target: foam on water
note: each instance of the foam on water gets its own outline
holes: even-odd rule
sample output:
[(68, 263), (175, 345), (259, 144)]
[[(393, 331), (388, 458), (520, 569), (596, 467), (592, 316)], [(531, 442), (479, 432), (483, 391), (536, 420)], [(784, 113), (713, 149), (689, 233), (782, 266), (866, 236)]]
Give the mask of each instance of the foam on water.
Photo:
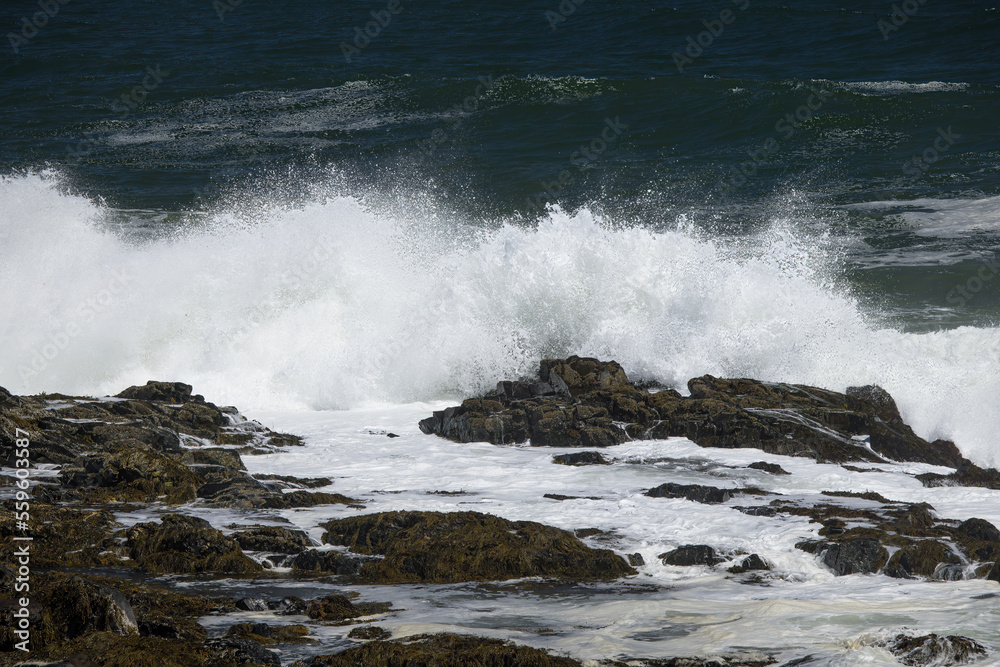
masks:
[(190, 382), (201, 394), (245, 408), (339, 408), (459, 397), (486, 389), (499, 380), (533, 372), (540, 357), (576, 354), (618, 359), (632, 376), (678, 385), (703, 373), (808, 383), (840, 390), (851, 384), (879, 383), (895, 396), (905, 417), (923, 437), (953, 437), (966, 454), (983, 464), (1000, 464), (993, 440), (1000, 425), (1000, 330), (968, 328), (908, 335), (874, 324), (847, 293), (830, 279), (835, 253), (822, 241), (779, 219), (751, 242), (735, 245), (683, 228), (661, 232), (614, 224), (585, 209), (575, 213), (553, 210), (532, 228), (448, 222), (443, 211), (397, 204), (374, 207), (353, 196), (322, 196), (299, 206), (283, 206), (265, 198), (221, 209), (159, 238), (135, 241), (108, 228), (109, 208), (61, 190), (52, 175), (31, 174), (0, 179), (0, 337), (0, 384), (14, 392), (112, 392), (152, 378)]

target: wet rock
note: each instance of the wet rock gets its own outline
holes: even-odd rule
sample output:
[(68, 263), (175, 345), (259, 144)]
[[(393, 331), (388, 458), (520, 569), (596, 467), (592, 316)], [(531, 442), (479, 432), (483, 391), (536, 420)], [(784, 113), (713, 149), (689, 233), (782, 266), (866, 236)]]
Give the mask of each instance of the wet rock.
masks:
[(220, 661), (224, 664), (251, 665), (276, 665), (280, 667), (281, 661), (277, 654), (262, 647), (259, 643), (248, 638), (236, 635), (229, 635), (212, 639), (206, 641), (206, 647), (212, 651), (216, 662)]
[(261, 598), (250, 598), (248, 597), (239, 599), (236, 603), (236, 608), (243, 611), (267, 611), (269, 608), (268, 601)]
[(246, 551), (270, 551), (285, 554), (297, 554), (311, 546), (311, 542), (304, 531), (272, 526), (255, 526), (246, 529), (233, 532), (230, 536), (239, 544), (240, 548)]
[(729, 573), (739, 574), (751, 571), (771, 570), (771, 566), (757, 554), (752, 554), (742, 560), (739, 565), (728, 568)]
[(146, 401), (154, 401), (175, 404), (184, 404), (190, 401), (204, 402), (204, 398), (200, 396), (192, 397), (193, 386), (178, 382), (163, 382), (150, 380), (143, 386), (132, 386), (117, 394), (116, 398)]
[(665, 553), (658, 556), (665, 565), (686, 566), (702, 565), (713, 566), (723, 561), (717, 554), (712, 547), (705, 545), (685, 545), (673, 550)]
[(783, 469), (780, 465), (761, 461), (762, 462), (755, 462), (748, 465), (747, 467), (751, 469), (761, 470), (774, 475), (789, 475), (792, 474)]
[(373, 667), (387, 667), (399, 665), (456, 665), (475, 665), (479, 667), (580, 667), (581, 663), (573, 659), (551, 655), (546, 651), (496, 639), (445, 633), (441, 634), (412, 636), (404, 639), (387, 641), (375, 640), (333, 655), (316, 656), (302, 663), (295, 663), (294, 667), (355, 667), (362, 665)]
[(553, 463), (574, 466), (599, 465), (607, 465), (609, 462), (598, 452), (589, 451), (567, 454), (553, 456)]
[(352, 629), (348, 634), (348, 638), (360, 640), (385, 640), (391, 638), (391, 632), (379, 626), (363, 626)]
[(309, 572), (329, 573), (344, 576), (354, 576), (359, 574), (362, 565), (367, 561), (372, 559), (349, 555), (334, 551), (319, 551), (312, 548), (295, 556), (290, 562), (290, 566), (295, 570)]
[(216, 465), (234, 470), (245, 471), (246, 467), (237, 451), (216, 447), (206, 447), (202, 448), (185, 450), (179, 457), (179, 461), (187, 466), (198, 465)]
[(645, 561), (641, 553), (635, 552), (637, 553), (628, 554), (627, 558), (629, 565), (635, 567), (639, 567), (645, 565)]
[[(60, 568), (98, 566), (121, 566), (126, 564), (120, 560), (123, 550), (112, 535), (119, 526), (112, 513), (106, 510), (94, 510), (52, 506), (44, 503), (36, 497), (31, 507), (32, 529), (31, 562), (32, 568)], [(23, 534), (16, 526), (15, 501), (11, 499), (0, 504), (0, 548), (4, 554), (13, 554), (15, 547), (14, 537)]]
[(161, 498), (170, 505), (194, 501), (198, 481), (197, 477), (185, 466), (157, 453), (133, 448), (120, 448), (114, 451), (89, 454), (77, 458), (60, 472), (60, 478), (65, 486), (89, 491), (88, 496), (91, 500), (105, 502), (150, 502)]
[(340, 622), (366, 615), (366, 611), (353, 604), (349, 598), (339, 595), (330, 595), (307, 603), (305, 613), (313, 620), (332, 622)]
[(911, 578), (916, 575), (930, 578), (934, 576), (939, 564), (957, 564), (962, 562), (947, 545), (935, 540), (921, 540), (915, 544), (906, 546), (895, 552), (889, 560), (884, 571), (886, 575), (897, 578)]
[(706, 375), (688, 381), (689, 398), (670, 390), (650, 393), (632, 385), (617, 363), (571, 357), (565, 360), (542, 360), (537, 381), (502, 382), (485, 397), (467, 399), (462, 405), (437, 412), (420, 423), (421, 430), (461, 442), (484, 441), (496, 444), (519, 443), (529, 439), (534, 446), (603, 447), (630, 439), (686, 437), (704, 447), (757, 448), (773, 454), (804, 456), (826, 462), (906, 460), (956, 467), (963, 459), (953, 443), (942, 441), (928, 442), (916, 436), (900, 418), (893, 399), (877, 386), (860, 387), (843, 394), (809, 386), (764, 382), (748, 379), (721, 379)]
[(875, 538), (859, 538), (847, 541), (831, 543), (825, 542), (799, 542), (796, 547), (805, 551), (819, 554), (823, 563), (832, 570), (835, 575), (839, 576), (857, 573), (876, 573), (888, 562), (888, 552)]
[(591, 496), (574, 496), (559, 494), (547, 493), (542, 495), (545, 498), (551, 499), (559, 501), (570, 500), (582, 499), (591, 500), (601, 500), (601, 497)]
[(325, 477), (317, 478), (301, 478), (287, 475), (267, 474), (255, 474), (255, 478), (262, 481), (274, 481), (286, 483), (291, 488), (299, 487), (302, 488), (318, 488), (331, 485), (333, 480)]
[(245, 556), (236, 541), (225, 536), (203, 519), (175, 514), (164, 515), (161, 523), (143, 523), (137, 524), (125, 532), (130, 557), (136, 564), (152, 573), (168, 573), (189, 574), (209, 572), (224, 574), (247, 574), (261, 571), (261, 566)]
[(963, 459), (954, 473), (947, 475), (942, 475), (934, 473), (924, 473), (916, 476), (922, 483), (926, 487), (955, 486), (963, 486), (987, 488), (996, 490), (1000, 490), (1000, 472), (993, 468), (983, 469), (966, 459)]
[(607, 550), (591, 549), (567, 531), (529, 521), (512, 522), (495, 516), (473, 512), (386, 512), (330, 521), (325, 526), (324, 542), (348, 547), (356, 553), (384, 555), (384, 559), (364, 564), (360, 571), (361, 579), (377, 583), (431, 582), (436, 583), (501, 580), (534, 576), (563, 578), (577, 580), (616, 578), (636, 573), (622, 558)]
[(226, 636), (235, 636), (247, 638), (263, 646), (290, 643), (299, 643), (311, 641), (308, 637), (309, 631), (307, 627), (301, 624), (272, 626), (261, 622), (255, 623), (238, 623), (227, 629)]
[(672, 483), (666, 483), (646, 491), (644, 495), (657, 498), (683, 498), (705, 504), (716, 504), (723, 503), (731, 499), (732, 490), (700, 485), (684, 485)]
[(883, 645), (903, 664), (914, 666), (944, 666), (969, 664), (989, 655), (987, 649), (973, 639), (961, 636), (941, 636), (933, 634), (915, 637), (900, 634)]
[(732, 508), (748, 515), (755, 516), (765, 516), (770, 517), (775, 516), (778, 512), (778, 510), (770, 506), (732, 506)]
[(75, 576), (56, 586), (51, 598), (56, 604), (49, 609), (57, 625), (61, 627), (67, 638), (74, 638), (88, 632), (98, 632), (105, 631), (121, 635), (138, 634), (138, 627), (136, 617), (131, 605), (120, 591), (114, 588), (93, 583)]

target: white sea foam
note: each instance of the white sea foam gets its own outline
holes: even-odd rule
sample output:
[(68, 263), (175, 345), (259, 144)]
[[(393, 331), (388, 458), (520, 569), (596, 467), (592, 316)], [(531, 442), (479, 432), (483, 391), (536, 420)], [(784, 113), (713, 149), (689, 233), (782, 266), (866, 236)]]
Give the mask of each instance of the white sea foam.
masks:
[(914, 232), (922, 236), (945, 238), (955, 238), (974, 233), (1000, 233), (1000, 196), (974, 199), (962, 198), (949, 199), (925, 198), (906, 200), (891, 200), (870, 202), (845, 206), (845, 208), (870, 209), (887, 209), (898, 210), (898, 215), (907, 223), (913, 227)]
[(864, 81), (843, 83), (846, 88), (878, 94), (919, 93), (966, 90), (970, 84), (961, 82), (949, 82), (933, 81), (922, 83), (916, 83), (900, 81)]
[(185, 233), (143, 242), (128, 241), (102, 226), (107, 208), (61, 191), (53, 177), (34, 174), (0, 179), (0, 337), (0, 384), (15, 392), (112, 392), (149, 379), (184, 380), (213, 400), (251, 408), (334, 408), (452, 398), (484, 390), (500, 379), (533, 373), (540, 357), (579, 354), (618, 359), (632, 376), (682, 386), (688, 378), (706, 373), (815, 384), (840, 391), (851, 384), (878, 383), (894, 394), (906, 419), (925, 437), (952, 437), (974, 461), (997, 465), (995, 434), (1000, 428), (1000, 330), (968, 328), (924, 334), (906, 334), (873, 325), (850, 296), (828, 280), (830, 254), (823, 244), (778, 220), (750, 244), (735, 246), (685, 230), (657, 232), (612, 224), (585, 209), (573, 214), (554, 210), (532, 229), (510, 225), (484, 232), (475, 225), (446, 222), (443, 212), (396, 205), (376, 209), (353, 197), (329, 196), (291, 209), (261, 200), (217, 211), (204, 221), (192, 217)]

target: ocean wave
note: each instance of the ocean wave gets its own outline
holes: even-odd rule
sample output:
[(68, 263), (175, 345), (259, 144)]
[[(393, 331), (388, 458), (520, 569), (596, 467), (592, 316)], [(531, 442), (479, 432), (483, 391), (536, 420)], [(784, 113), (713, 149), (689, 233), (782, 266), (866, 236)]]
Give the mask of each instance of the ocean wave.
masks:
[(857, 91), (878, 94), (902, 94), (936, 92), (957, 91), (967, 90), (969, 83), (932, 81), (923, 83), (915, 83), (900, 81), (863, 81), (861, 82), (850, 82), (840, 83), (843, 87)]
[(748, 243), (722, 241), (685, 227), (664, 231), (615, 224), (585, 208), (572, 213), (553, 208), (530, 228), (509, 224), (487, 231), (440, 211), (331, 193), (292, 208), (248, 195), (240, 206), (222, 208), (161, 240), (129, 241), (106, 226), (109, 208), (65, 191), (51, 174), (0, 178), (0, 284), (0, 384), (14, 392), (111, 392), (152, 378), (192, 382), (198, 392), (248, 408), (338, 408), (452, 398), (480, 392), (499, 380), (533, 372), (539, 358), (576, 353), (617, 359), (632, 376), (682, 387), (688, 378), (706, 373), (805, 383), (841, 390), (849, 385), (879, 383), (896, 396), (904, 416), (923, 437), (953, 437), (967, 455), (984, 464), (998, 464), (994, 435), (1000, 426), (995, 397), (1000, 393), (1000, 329), (966, 328), (922, 334), (901, 333), (875, 324), (832, 277), (835, 254), (823, 241), (778, 218)]

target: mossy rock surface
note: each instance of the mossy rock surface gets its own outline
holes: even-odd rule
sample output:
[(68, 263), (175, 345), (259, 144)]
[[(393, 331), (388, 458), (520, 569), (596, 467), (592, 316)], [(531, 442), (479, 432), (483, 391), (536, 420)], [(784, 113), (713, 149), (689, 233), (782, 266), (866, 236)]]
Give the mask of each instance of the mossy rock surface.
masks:
[(324, 543), (348, 546), (355, 553), (384, 555), (383, 559), (364, 564), (360, 570), (361, 579), (375, 583), (399, 583), (424, 582), (445, 583), (498, 580), (537, 576), (577, 580), (612, 579), (636, 573), (624, 559), (610, 551), (589, 548), (568, 531), (529, 521), (510, 521), (492, 515), (473, 512), (385, 512), (332, 521), (325, 524)]
[(543, 650), (494, 639), (444, 633), (432, 635), (423, 635), (400, 640), (386, 641), (376, 640), (334, 655), (317, 656), (300, 663), (295, 663), (296, 667), (312, 666), (321, 667), (449, 667), (580, 667), (582, 663), (570, 658), (555, 656)]
[(128, 529), (125, 533), (130, 557), (141, 567), (151, 573), (170, 573), (185, 574), (208, 573), (231, 574), (252, 574), (262, 571), (261, 566), (243, 554), (238, 543), (221, 532), (202, 519), (175, 514), (164, 515), (161, 523), (140, 523)]
[[(55, 568), (101, 566), (128, 566), (120, 557), (124, 551), (112, 535), (119, 525), (111, 512), (103, 509), (88, 509), (54, 506), (35, 498), (31, 505), (31, 563), (33, 568)], [(15, 543), (12, 537), (24, 534), (17, 528), (15, 518), (15, 501), (7, 500), (0, 504), (0, 563), (15, 565), (13, 557)]]

